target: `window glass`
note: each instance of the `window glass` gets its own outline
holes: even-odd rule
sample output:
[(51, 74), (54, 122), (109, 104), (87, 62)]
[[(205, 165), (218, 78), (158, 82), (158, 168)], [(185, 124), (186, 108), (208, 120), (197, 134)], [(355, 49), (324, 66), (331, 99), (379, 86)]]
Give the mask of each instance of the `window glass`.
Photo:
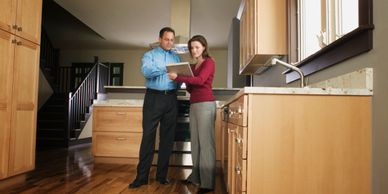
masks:
[(298, 57), (300, 61), (304, 59), (318, 51), (339, 38), (352, 31), (358, 27), (358, 1), (352, 0), (298, 0), (298, 28), (299, 52)]

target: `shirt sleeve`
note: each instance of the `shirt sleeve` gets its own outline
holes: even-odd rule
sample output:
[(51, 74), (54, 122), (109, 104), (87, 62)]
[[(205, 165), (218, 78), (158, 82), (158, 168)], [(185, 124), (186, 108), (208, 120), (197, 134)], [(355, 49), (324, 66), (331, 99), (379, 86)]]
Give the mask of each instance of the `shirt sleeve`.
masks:
[(142, 65), (141, 69), (144, 76), (144, 77), (149, 78), (157, 77), (158, 76), (164, 74), (166, 74), (167, 71), (165, 66), (164, 66), (157, 64), (156, 63), (153, 56), (151, 52), (146, 52), (148, 53), (145, 53), (142, 59)]
[(186, 84), (195, 85), (203, 85), (209, 77), (210, 75), (214, 74), (215, 66), (214, 62), (211, 60), (207, 60), (202, 64), (202, 68), (198, 75), (193, 77), (183, 76), (179, 76), (179, 74), (175, 80), (175, 81), (180, 82), (185, 82)]

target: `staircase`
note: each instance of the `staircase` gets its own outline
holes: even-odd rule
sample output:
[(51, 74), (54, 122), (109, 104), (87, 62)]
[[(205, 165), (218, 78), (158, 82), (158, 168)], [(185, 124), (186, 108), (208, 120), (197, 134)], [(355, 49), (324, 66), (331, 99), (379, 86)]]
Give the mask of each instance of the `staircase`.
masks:
[[(37, 148), (56, 147), (66, 147), (81, 143), (85, 140), (80, 140), (78, 139), (92, 111), (92, 104), (97, 97), (104, 93), (104, 86), (107, 85), (109, 78), (109, 67), (97, 62), (96, 63), (82, 82), (73, 92), (55, 92), (40, 110), (38, 114), (37, 131)], [(64, 80), (70, 81), (69, 79), (59, 80), (60, 86)], [(67, 82), (66, 85), (70, 85)], [(59, 91), (57, 89), (53, 91)]]
[(42, 108), (39, 110), (37, 120), (37, 138), (36, 145), (37, 149), (41, 149), (49, 147), (67, 147), (68, 145), (67, 134), (66, 130), (67, 124), (67, 109), (66, 96), (63, 94), (53, 94)]

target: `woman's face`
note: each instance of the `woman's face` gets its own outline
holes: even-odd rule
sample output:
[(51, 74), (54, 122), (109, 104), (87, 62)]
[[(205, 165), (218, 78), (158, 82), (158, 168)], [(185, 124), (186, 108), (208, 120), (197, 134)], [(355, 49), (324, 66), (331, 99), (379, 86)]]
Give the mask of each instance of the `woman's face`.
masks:
[(203, 52), (205, 49), (205, 47), (198, 41), (192, 41), (191, 44), (191, 53), (193, 58), (197, 58), (201, 57)]

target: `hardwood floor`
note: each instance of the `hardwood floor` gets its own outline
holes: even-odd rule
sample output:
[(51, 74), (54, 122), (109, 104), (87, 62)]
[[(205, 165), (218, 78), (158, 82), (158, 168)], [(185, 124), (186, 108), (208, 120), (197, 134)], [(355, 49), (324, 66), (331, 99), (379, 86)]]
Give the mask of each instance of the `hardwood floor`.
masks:
[[(136, 177), (136, 165), (122, 164), (110, 164), (94, 163), (93, 157), (91, 153), (91, 144), (84, 145), (68, 149), (38, 151), (36, 157), (36, 167), (34, 171), (28, 173), (26, 182), (20, 185), (15, 186), (2, 191), (0, 193), (53, 193), (57, 194), (68, 193), (98, 193), (105, 194), (130, 193), (149, 194), (153, 193), (168, 194), (195, 194), (199, 188), (194, 185), (185, 185), (179, 181), (186, 178), (191, 172), (191, 168), (175, 167), (170, 167), (168, 177), (171, 183), (168, 185), (162, 185), (155, 181), (155, 167), (151, 167), (150, 180), (149, 184), (136, 189), (128, 189), (128, 184)], [(217, 171), (216, 186), (214, 194), (221, 194), (226, 193), (219, 173)]]

